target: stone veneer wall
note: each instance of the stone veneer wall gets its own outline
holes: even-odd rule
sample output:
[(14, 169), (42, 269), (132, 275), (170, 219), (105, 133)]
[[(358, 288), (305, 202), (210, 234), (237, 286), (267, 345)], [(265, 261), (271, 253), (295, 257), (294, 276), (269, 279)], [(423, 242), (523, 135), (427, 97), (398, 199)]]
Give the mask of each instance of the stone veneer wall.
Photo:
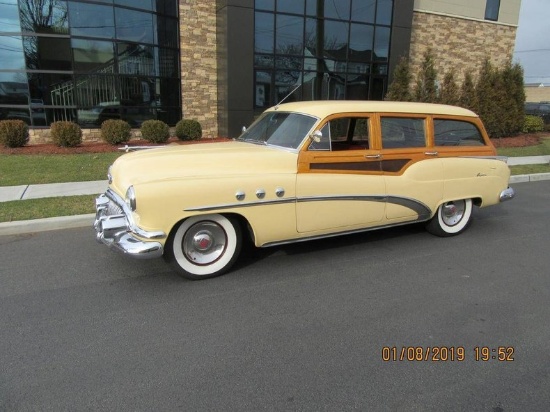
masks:
[[(52, 143), (52, 141), (49, 128), (38, 128), (34, 129), (30, 128), (29, 131), (29, 144), (47, 144)], [(82, 129), (82, 143), (95, 142), (104, 142), (101, 138), (101, 129), (97, 128), (98, 129)], [(142, 139), (141, 131), (138, 129), (131, 129), (131, 140), (138, 139)], [(174, 135), (174, 131), (171, 127), (171, 134)], [(148, 143), (145, 140), (144, 144)]]
[(183, 117), (187, 119), (193, 119), (199, 121), (203, 130), (203, 137), (218, 137), (217, 78), (216, 37), (216, 0), (179, 0), (180, 28), (180, 38), (181, 74)]
[(426, 51), (431, 47), (439, 80), (451, 69), (455, 69), (455, 79), (461, 83), (466, 69), (472, 69), (474, 77), (487, 56), (495, 67), (500, 67), (512, 59), (515, 42), (517, 27), (490, 22), (415, 11), (413, 18), (410, 53), (411, 73), (416, 74), (422, 63)]

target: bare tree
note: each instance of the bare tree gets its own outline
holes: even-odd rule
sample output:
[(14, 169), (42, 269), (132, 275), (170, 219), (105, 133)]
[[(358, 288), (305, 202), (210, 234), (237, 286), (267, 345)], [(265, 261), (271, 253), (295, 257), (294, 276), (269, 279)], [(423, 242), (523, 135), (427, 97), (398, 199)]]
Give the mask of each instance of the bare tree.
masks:
[(40, 32), (64, 34), (68, 32), (67, 20), (68, 16), (66, 2), (57, 0), (20, 0), (20, 10), (21, 26), (24, 31)]

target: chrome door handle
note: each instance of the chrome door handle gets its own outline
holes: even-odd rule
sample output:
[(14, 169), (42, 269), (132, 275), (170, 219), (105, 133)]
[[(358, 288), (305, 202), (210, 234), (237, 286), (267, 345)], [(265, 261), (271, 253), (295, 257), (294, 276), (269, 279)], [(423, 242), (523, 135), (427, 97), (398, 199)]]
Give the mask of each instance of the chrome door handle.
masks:
[(425, 155), (432, 156), (437, 156), (438, 154), (438, 152), (436, 151), (429, 151), (425, 152)]
[(377, 159), (381, 158), (381, 155), (380, 154), (377, 154), (373, 155), (365, 155), (365, 158), (370, 159)]

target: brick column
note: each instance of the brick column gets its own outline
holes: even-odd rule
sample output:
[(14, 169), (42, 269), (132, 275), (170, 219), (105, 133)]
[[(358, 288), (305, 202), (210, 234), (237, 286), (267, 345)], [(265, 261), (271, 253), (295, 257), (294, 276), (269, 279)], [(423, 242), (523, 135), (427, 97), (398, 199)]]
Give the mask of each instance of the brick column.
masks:
[(209, 138), (218, 137), (217, 80), (216, 35), (216, 0), (179, 0), (180, 28), (180, 41), (182, 96), (182, 103), (183, 117), (187, 119), (194, 119), (200, 122), (203, 129), (203, 137)]

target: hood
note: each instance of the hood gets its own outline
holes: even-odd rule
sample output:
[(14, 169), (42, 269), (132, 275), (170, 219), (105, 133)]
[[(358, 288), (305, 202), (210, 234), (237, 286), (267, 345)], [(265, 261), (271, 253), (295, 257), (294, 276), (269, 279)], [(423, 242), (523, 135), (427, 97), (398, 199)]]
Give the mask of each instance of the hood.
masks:
[(180, 179), (244, 175), (263, 173), (274, 173), (279, 174), (296, 173), (298, 154), (278, 148), (233, 141), (230, 142), (166, 146), (161, 148), (149, 149), (126, 154), (116, 160), (112, 168), (113, 184), (123, 193), (129, 185), (134, 185), (153, 182)]

